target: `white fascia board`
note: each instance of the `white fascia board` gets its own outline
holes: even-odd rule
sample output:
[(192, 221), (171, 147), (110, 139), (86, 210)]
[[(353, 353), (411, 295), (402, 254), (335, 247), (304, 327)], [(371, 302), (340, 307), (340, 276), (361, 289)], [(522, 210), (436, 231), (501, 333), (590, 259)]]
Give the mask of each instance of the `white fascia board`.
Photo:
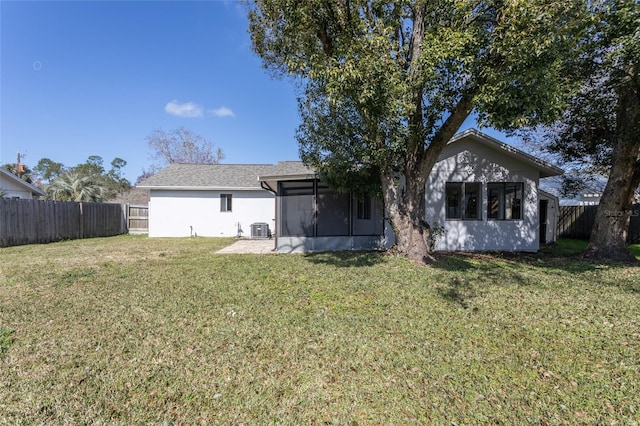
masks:
[(298, 175), (281, 175), (263, 176), (259, 176), (258, 179), (260, 181), (277, 181), (300, 180), (308, 180), (317, 178), (317, 174), (300, 174)]
[(182, 191), (180, 190), (189, 191), (261, 191), (265, 189), (258, 187), (225, 187), (213, 186), (209, 187), (201, 186), (137, 186), (137, 188), (155, 190), (167, 190)]
[(11, 179), (18, 184), (23, 186), (30, 190), (32, 194), (34, 194), (45, 197), (46, 193), (34, 185), (27, 182), (10, 172), (2, 168), (0, 171), (6, 176)]

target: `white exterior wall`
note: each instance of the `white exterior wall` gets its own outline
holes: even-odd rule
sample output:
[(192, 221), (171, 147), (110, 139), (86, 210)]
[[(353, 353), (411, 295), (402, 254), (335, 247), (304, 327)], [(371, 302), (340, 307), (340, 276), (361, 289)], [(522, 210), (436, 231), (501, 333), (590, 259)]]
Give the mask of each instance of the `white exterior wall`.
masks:
[(33, 199), (33, 196), (30, 190), (26, 189), (24, 185), (21, 185), (17, 182), (0, 174), (0, 189), (4, 193), (4, 197), (8, 198)]
[[(211, 237), (235, 237), (238, 233), (238, 223), (241, 228), (243, 237), (251, 237), (251, 223), (267, 223), (273, 233), (275, 222), (275, 205), (274, 196), (266, 190), (191, 191), (158, 190), (152, 190), (149, 205), (149, 237), (188, 237), (193, 235)], [(220, 212), (220, 194), (232, 194), (232, 212)]]
[[(496, 150), (479, 143), (461, 140), (447, 146), (440, 157), (427, 181), (426, 188), (426, 220), (430, 225), (437, 224), (444, 226), (445, 234), (438, 239), (435, 249), (442, 251), (536, 251), (539, 247), (538, 206), (538, 189), (539, 171), (527, 164), (514, 159)], [(523, 182), (523, 220), (487, 220), (487, 184), (491, 182)], [(446, 182), (481, 182), (481, 220), (446, 220), (446, 201), (445, 186)]]

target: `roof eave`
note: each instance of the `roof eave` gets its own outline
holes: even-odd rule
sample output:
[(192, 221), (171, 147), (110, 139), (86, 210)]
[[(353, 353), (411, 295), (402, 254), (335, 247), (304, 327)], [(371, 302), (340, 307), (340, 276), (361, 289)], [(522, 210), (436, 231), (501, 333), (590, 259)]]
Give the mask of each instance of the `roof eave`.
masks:
[(552, 198), (558, 201), (559, 201), (559, 197), (547, 191), (541, 190), (543, 189), (538, 189), (539, 194), (542, 195), (546, 196), (548, 198)]
[(560, 168), (553, 166), (549, 167), (544, 167), (546, 168), (539, 167), (541, 173), (540, 174), (540, 178), (544, 178), (563, 175), (564, 174), (564, 170)]
[(135, 187), (137, 188), (153, 190), (166, 190), (189, 191), (261, 191), (264, 189), (258, 186), (246, 187), (240, 187), (206, 186), (182, 186), (160, 185), (139, 185)]
[(313, 173), (307, 173), (303, 174), (279, 175), (258, 176), (258, 180), (263, 182), (266, 181), (275, 181), (298, 180), (308, 180), (317, 178), (317, 174)]
[(32, 195), (45, 196), (46, 196), (46, 193), (32, 184), (23, 180), (17, 176), (12, 173), (2, 169), (2, 170), (6, 176), (18, 183), (26, 187), (31, 191)]

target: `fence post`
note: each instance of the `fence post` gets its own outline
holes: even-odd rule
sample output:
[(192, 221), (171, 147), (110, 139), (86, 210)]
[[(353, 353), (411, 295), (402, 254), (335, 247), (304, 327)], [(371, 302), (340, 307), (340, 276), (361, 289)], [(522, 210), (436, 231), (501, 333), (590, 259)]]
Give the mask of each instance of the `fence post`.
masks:
[(129, 208), (130, 204), (128, 203), (126, 204), (122, 204), (121, 207), (123, 212), (124, 222), (121, 226), (121, 230), (125, 232), (123, 233), (128, 233), (129, 231)]
[(79, 238), (82, 239), (84, 238), (84, 223), (83, 208), (83, 204), (81, 201), (79, 204)]

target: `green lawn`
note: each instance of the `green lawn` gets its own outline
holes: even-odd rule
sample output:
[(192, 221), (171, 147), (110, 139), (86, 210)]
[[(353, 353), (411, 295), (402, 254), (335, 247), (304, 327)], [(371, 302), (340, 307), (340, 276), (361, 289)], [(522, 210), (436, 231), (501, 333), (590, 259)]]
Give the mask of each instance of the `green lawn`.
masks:
[(407, 261), (380, 254), (257, 255), (213, 255), (231, 239), (149, 239), (143, 236), (127, 236), (0, 249), (0, 424), (365, 424), (638, 424), (640, 420), (640, 268), (616, 263), (592, 263), (554, 253), (531, 255), (446, 255), (429, 267), (418, 267)]
[[(549, 254), (568, 256), (579, 256), (585, 249), (587, 247), (588, 241), (585, 240), (562, 238), (555, 243), (543, 248), (541, 252)], [(629, 245), (629, 251), (640, 260), (640, 244)]]

